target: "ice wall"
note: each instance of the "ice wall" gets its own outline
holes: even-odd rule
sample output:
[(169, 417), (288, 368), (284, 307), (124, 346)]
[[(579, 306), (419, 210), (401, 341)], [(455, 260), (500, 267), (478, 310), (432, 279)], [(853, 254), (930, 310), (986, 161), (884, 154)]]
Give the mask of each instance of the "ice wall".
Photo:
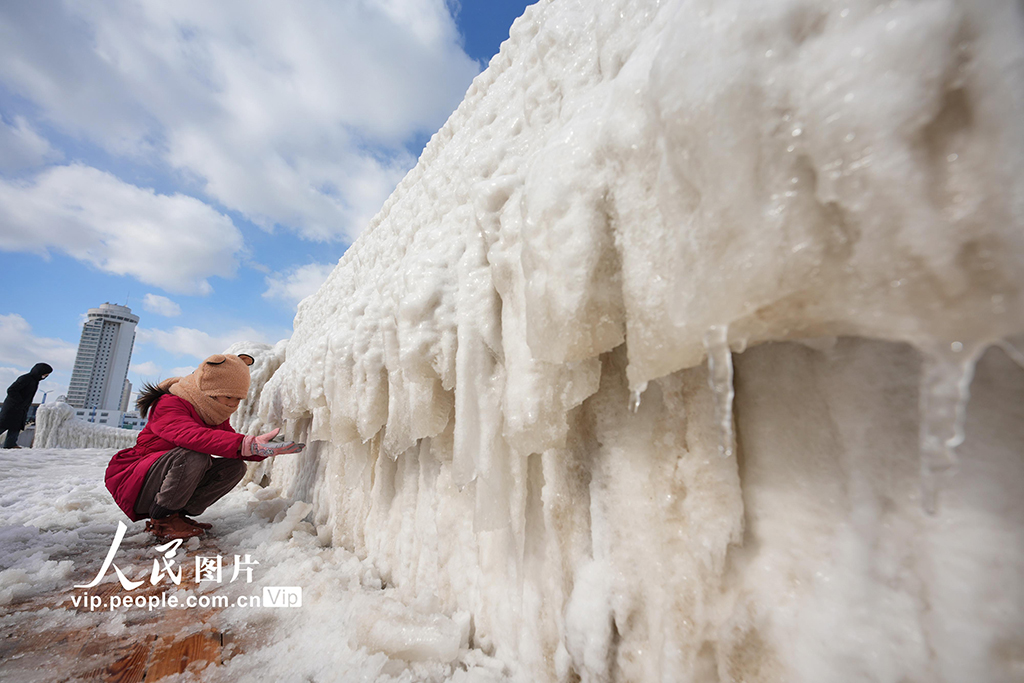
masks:
[(139, 432), (130, 430), (92, 423), (76, 419), (74, 409), (67, 403), (40, 404), (36, 414), (36, 430), (33, 448), (63, 448), (67, 449), (90, 448), (111, 448), (122, 449), (134, 446)]
[(289, 497), (310, 502), (319, 535), (371, 559), (412, 605), (471, 613), (473, 643), (514, 664), (522, 680), (821, 681), (1010, 681), (1024, 671), (1024, 374), (1018, 366), (1024, 322), (1024, 32), (1020, 3), (1004, 1), (768, 2), (542, 0), (515, 23), (509, 40), (319, 292), (301, 304), (284, 362), (261, 391), (260, 420), (284, 423), (311, 448), (264, 471)]

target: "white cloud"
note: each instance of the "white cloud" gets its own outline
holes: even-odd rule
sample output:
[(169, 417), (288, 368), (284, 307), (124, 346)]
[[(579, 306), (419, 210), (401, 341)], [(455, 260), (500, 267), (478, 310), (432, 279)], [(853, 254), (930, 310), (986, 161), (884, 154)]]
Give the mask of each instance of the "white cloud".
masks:
[(179, 326), (167, 331), (139, 327), (136, 332), (136, 343), (153, 345), (178, 356), (190, 356), (198, 360), (202, 360), (213, 354), (221, 353), (232, 344), (241, 341), (274, 343), (288, 335), (287, 331), (277, 334), (248, 327), (243, 327), (212, 335), (201, 330)]
[(35, 364), (41, 362), (47, 363), (56, 370), (70, 371), (73, 366), (78, 346), (59, 339), (39, 337), (32, 334), (31, 326), (20, 314), (0, 315), (0, 363), (22, 369), (17, 374), (24, 374)]
[(181, 308), (177, 303), (166, 297), (150, 293), (147, 293), (143, 299), (143, 307), (146, 311), (167, 317), (175, 317), (181, 314)]
[(4, 390), (7, 387), (22, 374), (24, 374), (25, 370), (19, 370), (18, 368), (8, 367), (0, 367), (0, 391)]
[(34, 400), (41, 401), (44, 391), (50, 392), (47, 400), (52, 401), (60, 394), (66, 394), (67, 387), (77, 351), (77, 346), (60, 339), (33, 336), (30, 324), (20, 314), (0, 315), (0, 402), (5, 395), (6, 388), (19, 376), (29, 371), (36, 363), (43, 362), (54, 368), (54, 372), (45, 380), (40, 383), (38, 392)]
[(333, 270), (336, 264), (311, 263), (297, 268), (277, 277), (265, 277), (268, 288), (264, 293), (262, 297), (283, 300), (296, 306), (301, 300), (317, 291)]
[(15, 117), (13, 126), (0, 120), (0, 172), (11, 172), (38, 167), (62, 158), (62, 154), (51, 146), (49, 142), (35, 131), (24, 117)]
[(242, 236), (231, 220), (200, 201), (181, 194), (163, 195), (125, 183), (108, 173), (77, 164), (48, 169), (29, 182), (0, 180), (0, 249), (44, 253), (51, 249), (59, 250), (109, 273), (133, 276), (144, 283), (158, 286), (168, 291), (187, 293), (208, 293), (213, 290), (206, 278), (216, 275), (226, 277), (233, 275), (236, 267), (236, 253), (242, 249)]
[(130, 367), (131, 372), (139, 376), (146, 378), (160, 378), (163, 369), (156, 363), (152, 361), (145, 361), (147, 362), (136, 363), (132, 363)]
[(245, 0), (154, 2), (125, 1), (110, 3), (3, 3), (0, 7), (0, 79), (10, 90), (32, 101), (48, 121), (70, 134), (83, 137), (114, 153), (161, 159), (194, 180), (213, 199), (266, 227), (282, 223), (313, 239), (354, 238), (414, 161), (403, 145), (418, 135), (433, 133), (458, 103), (480, 67), (460, 49), (458, 32), (444, 0), (383, 0), (376, 2), (251, 3)]

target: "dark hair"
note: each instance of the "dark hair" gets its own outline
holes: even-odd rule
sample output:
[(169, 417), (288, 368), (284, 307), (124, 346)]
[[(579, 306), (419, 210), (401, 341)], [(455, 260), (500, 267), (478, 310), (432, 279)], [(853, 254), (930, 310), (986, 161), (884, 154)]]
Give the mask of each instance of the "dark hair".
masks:
[(137, 399), (136, 405), (142, 418), (147, 416), (149, 411), (161, 397), (170, 393), (169, 389), (165, 389), (150, 383), (145, 383)]

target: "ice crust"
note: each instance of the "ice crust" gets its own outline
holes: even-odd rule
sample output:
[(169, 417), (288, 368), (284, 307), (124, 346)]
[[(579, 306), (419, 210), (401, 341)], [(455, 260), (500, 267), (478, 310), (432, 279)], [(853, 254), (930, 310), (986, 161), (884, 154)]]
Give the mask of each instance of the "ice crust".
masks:
[(442, 612), (471, 614), (471, 644), (512, 664), (523, 680), (820, 681), (1011, 681), (1024, 669), (1024, 376), (1013, 339), (1024, 333), (1024, 24), (1019, 3), (1005, 1), (897, 0), (891, 2), (542, 0), (514, 24), (509, 40), (322, 288), (301, 304), (282, 363), (260, 389), (259, 419), (311, 444), (303, 454), (264, 463), (260, 472), (289, 500), (308, 502), (318, 537), (367, 558), (406, 603), (436, 600)]

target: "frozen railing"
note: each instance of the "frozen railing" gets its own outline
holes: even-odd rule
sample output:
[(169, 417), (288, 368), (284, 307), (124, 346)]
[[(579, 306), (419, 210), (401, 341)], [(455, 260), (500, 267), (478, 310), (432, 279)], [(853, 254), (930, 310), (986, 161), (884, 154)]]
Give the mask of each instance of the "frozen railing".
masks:
[(137, 431), (123, 429), (90, 423), (75, 418), (73, 407), (66, 403), (42, 404), (36, 413), (36, 434), (34, 444), (34, 448), (116, 448), (121, 449), (133, 446), (138, 435)]

